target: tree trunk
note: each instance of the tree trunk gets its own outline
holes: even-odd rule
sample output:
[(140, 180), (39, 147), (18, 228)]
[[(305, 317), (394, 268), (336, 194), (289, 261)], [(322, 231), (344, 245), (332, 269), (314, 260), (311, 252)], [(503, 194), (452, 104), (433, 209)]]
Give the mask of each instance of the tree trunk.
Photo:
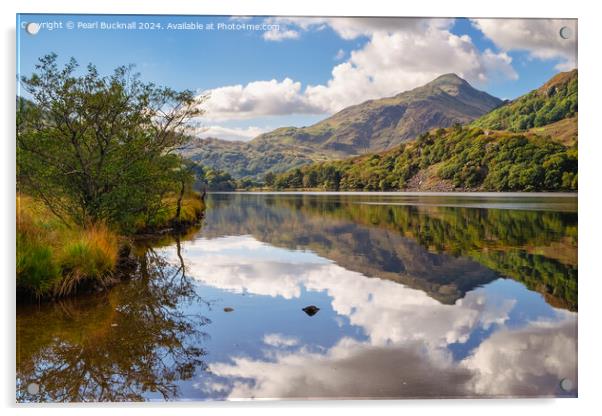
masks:
[(180, 222), (181, 208), (181, 206), (185, 190), (185, 183), (183, 180), (181, 183), (181, 187), (177, 202), (177, 206), (176, 210), (175, 219), (179, 222)]

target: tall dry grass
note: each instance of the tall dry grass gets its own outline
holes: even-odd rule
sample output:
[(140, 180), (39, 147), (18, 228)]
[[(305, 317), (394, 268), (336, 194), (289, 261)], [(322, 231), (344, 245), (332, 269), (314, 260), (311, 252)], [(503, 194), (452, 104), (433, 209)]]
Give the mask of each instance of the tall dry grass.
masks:
[[(37, 297), (63, 297), (77, 292), (80, 288), (106, 286), (114, 281), (113, 273), (117, 264), (120, 244), (120, 237), (103, 223), (84, 228), (72, 223), (64, 223), (41, 202), (26, 195), (17, 195), (17, 291)], [(198, 223), (204, 211), (204, 203), (198, 194), (190, 193), (183, 198), (179, 220), (175, 219), (177, 199), (173, 197), (165, 198), (165, 208), (150, 218), (140, 219), (133, 232), (151, 232), (180, 225), (190, 225)]]
[(119, 240), (118, 236), (102, 223), (85, 229), (72, 224), (64, 224), (41, 203), (28, 196), (17, 195), (17, 290), (38, 297), (59, 297), (74, 293), (83, 285), (88, 284), (105, 286), (113, 280), (112, 276), (118, 258)]

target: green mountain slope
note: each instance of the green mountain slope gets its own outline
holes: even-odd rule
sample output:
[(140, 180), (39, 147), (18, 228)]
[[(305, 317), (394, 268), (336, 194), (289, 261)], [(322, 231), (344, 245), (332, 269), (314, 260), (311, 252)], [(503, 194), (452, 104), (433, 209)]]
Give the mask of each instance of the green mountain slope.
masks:
[[(438, 191), (466, 190), (477, 191), (570, 191), (577, 190), (577, 152), (576, 93), (577, 71), (558, 74), (542, 87), (478, 119), (470, 125), (436, 129), (421, 135), (414, 141), (404, 144), (393, 150), (338, 161), (317, 163), (292, 170), (278, 176), (269, 182), (277, 189), (294, 188), (315, 188), (345, 190), (405, 190)], [(526, 125), (527, 130), (513, 131), (492, 129), (501, 125), (512, 126), (515, 121), (533, 117), (537, 121), (535, 126)], [(532, 108), (532, 113), (527, 112), (525, 108)], [(547, 111), (560, 115), (551, 116)]]
[(322, 121), (311, 126), (302, 128), (286, 127), (261, 135), (249, 142), (228, 142), (216, 139), (199, 140), (186, 152), (190, 158), (206, 166), (229, 171), (235, 177), (260, 177), (267, 172), (280, 172), (315, 161), (337, 159), (390, 149), (433, 128), (451, 126), (456, 123), (465, 124), (484, 114), (501, 104), (501, 100), (475, 89), (455, 74), (446, 74), (423, 86), (391, 97), (368, 101), (349, 107)]
[(236, 178), (259, 177), (269, 171), (280, 172), (309, 163), (327, 159), (317, 154), (311, 149), (279, 143), (275, 143), (271, 145), (257, 145), (252, 142), (228, 141), (211, 138), (195, 141), (182, 153), (188, 158), (204, 166), (219, 170), (226, 171)]
[(492, 111), (486, 115), (473, 122), (473, 126), (497, 130), (508, 130), (514, 132), (545, 126), (563, 119), (570, 118), (577, 114), (577, 98), (578, 76), (577, 69), (557, 74), (541, 87), (527, 94)]

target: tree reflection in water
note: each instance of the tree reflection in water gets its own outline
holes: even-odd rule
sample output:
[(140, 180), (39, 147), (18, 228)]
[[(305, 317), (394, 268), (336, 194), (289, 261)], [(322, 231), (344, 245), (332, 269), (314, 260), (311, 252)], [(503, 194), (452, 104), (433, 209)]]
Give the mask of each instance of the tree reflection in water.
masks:
[[(484, 197), (363, 195), (293, 194), (213, 194), (209, 200), (210, 206), (203, 234), (210, 238), (225, 235), (252, 235), (259, 240), (275, 246), (292, 249), (307, 248), (347, 269), (392, 280), (427, 291), (429, 295), (451, 305), (468, 291), (501, 277), (513, 279), (542, 294), (548, 303), (556, 307), (577, 311), (577, 221), (576, 198)], [(446, 254), (445, 263), (451, 265), (451, 257), (474, 261), (490, 271), (474, 270), (475, 273), (450, 273), (450, 269), (435, 274), (431, 263), (437, 259), (429, 254)], [(409, 250), (417, 243), (423, 250)]]
[[(152, 396), (167, 400), (178, 398), (178, 380), (190, 379), (197, 372), (207, 368), (202, 358), (207, 354), (201, 346), (207, 335), (201, 330), (210, 320), (197, 314), (186, 314), (185, 302), (204, 302), (196, 293), (193, 284), (186, 276), (183, 260), (178, 268), (171, 267), (149, 247), (139, 255), (139, 270), (131, 280), (114, 288), (106, 293), (64, 300), (53, 304), (37, 305), (25, 305), (20, 308), (17, 321), (17, 400), (21, 402), (42, 401), (64, 402), (79, 401), (139, 401)], [(38, 394), (29, 394), (27, 387), (30, 383), (37, 383), (41, 389)]]

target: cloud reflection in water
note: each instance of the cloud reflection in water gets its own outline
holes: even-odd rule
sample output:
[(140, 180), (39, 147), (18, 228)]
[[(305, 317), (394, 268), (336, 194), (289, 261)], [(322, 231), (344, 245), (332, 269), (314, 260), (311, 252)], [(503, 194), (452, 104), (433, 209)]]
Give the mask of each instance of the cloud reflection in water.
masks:
[[(264, 357), (231, 356), (229, 361), (209, 363), (211, 374), (216, 380), (198, 384), (208, 394), (221, 394), (229, 398), (307, 398), (367, 397), (394, 398), (403, 397), (522, 396), (563, 395), (557, 385), (562, 378), (569, 378), (576, 382), (576, 313), (548, 308), (550, 313), (537, 319), (519, 313), (511, 320), (511, 312), (525, 303), (541, 301), (539, 294), (527, 291), (518, 298), (487, 289), (493, 284), (470, 291), (453, 305), (442, 304), (422, 291), (389, 281), (348, 270), (309, 251), (275, 248), (248, 235), (198, 240), (184, 244), (184, 255), (190, 275), (205, 284), (222, 290), (289, 299), (299, 298), (304, 291), (327, 293), (337, 319), (343, 316), (365, 333), (367, 340), (358, 340), (343, 334), (335, 345), (320, 350), (303, 343), (303, 333), (293, 337), (280, 334), (266, 334), (261, 342), (265, 345)], [(454, 359), (449, 348), (450, 344), (465, 344), (476, 332), (492, 332), (460, 359)], [(168, 259), (175, 262), (175, 252), (169, 248), (164, 251)]]

